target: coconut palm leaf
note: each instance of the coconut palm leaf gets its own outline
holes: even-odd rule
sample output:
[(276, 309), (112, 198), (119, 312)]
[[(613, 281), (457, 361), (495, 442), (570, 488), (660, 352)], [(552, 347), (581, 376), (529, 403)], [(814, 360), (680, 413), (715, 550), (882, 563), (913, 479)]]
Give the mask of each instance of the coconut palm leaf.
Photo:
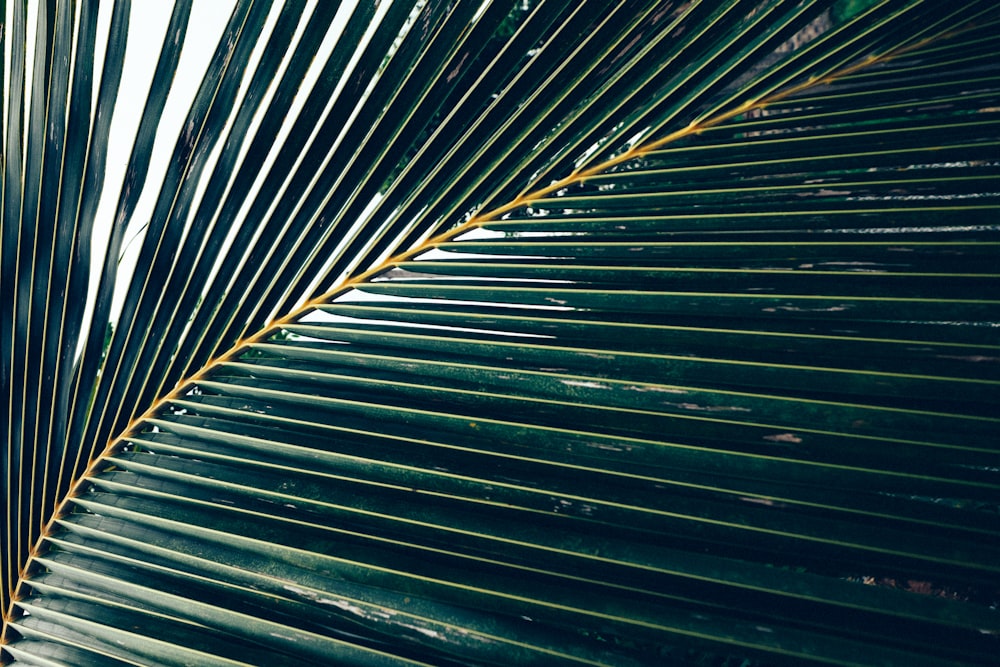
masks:
[[(162, 45), (141, 96), (123, 84), (135, 6), (57, 0), (6, 7), (0, 375), (3, 379), (2, 660), (26, 665), (577, 664), (990, 665), (1000, 642), (999, 233), (1000, 13), (994, 3), (884, 0), (679, 2), (332, 2), (234, 0), (164, 168), (155, 168), (178, 84), (201, 74), (186, 61), (203, 6), (179, 0), (162, 22)], [(112, 115), (138, 98), (143, 112), (135, 130), (118, 132)], [(133, 146), (121, 182), (110, 179), (113, 146)], [(118, 262), (135, 237), (136, 269)]]

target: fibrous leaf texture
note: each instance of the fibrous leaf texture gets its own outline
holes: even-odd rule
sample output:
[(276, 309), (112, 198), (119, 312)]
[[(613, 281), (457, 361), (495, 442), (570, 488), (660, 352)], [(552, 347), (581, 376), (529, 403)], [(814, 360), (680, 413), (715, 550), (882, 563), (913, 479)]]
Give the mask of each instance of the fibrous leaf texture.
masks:
[[(993, 0), (507, 1), (335, 2), (234, 0), (201, 69), (187, 65), (205, 4), (180, 0), (163, 16), (162, 43), (134, 46), (136, 18), (145, 3), (50, 0), (5, 6), (0, 317), (2, 661), (40, 667), (154, 665), (989, 665), (1000, 650), (1000, 10)], [(143, 90), (122, 83), (135, 53), (152, 62)], [(169, 103), (181, 81), (196, 82), (174, 126)], [(111, 119), (130, 103), (142, 113), (125, 131)], [(121, 176), (108, 176), (120, 145), (129, 156)]]

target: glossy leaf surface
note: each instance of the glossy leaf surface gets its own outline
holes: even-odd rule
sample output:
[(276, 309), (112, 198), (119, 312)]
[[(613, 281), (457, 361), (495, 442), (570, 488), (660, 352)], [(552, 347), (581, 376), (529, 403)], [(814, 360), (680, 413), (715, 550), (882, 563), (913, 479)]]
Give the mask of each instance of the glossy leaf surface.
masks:
[[(40, 7), (32, 82), (23, 77), (24, 15), (11, 8), (4, 180), (2, 370), (4, 389), (3, 660), (26, 665), (784, 664), (985, 665), (995, 660), (1000, 634), (1000, 337), (1000, 152), (1000, 14), (991, 2), (570, 2), (235, 3), (163, 175), (147, 181), (146, 171), (192, 6), (176, 4), (106, 243), (102, 280), (89, 286), (89, 256), (108, 122), (98, 111), (114, 102), (128, 3), (117, 4), (103, 65), (92, 56), (90, 9), (58, 2)], [(138, 267), (130, 278), (114, 267), (126, 235), (141, 227)], [(155, 203), (147, 219), (134, 220), (143, 187)], [(79, 304), (86, 299), (97, 304), (89, 324)]]

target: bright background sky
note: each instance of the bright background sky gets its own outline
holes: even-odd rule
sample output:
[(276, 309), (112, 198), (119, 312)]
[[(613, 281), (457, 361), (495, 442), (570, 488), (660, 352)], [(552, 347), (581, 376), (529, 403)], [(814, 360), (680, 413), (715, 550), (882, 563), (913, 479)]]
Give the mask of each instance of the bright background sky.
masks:
[[(171, 13), (171, 3), (152, 0), (133, 2), (125, 66), (110, 136), (124, 139), (110, 144), (106, 172), (106, 189), (110, 195), (117, 195), (129, 158), (131, 146), (124, 138), (135, 136)], [(156, 142), (151, 169), (152, 181), (157, 182), (155, 175), (164, 173), (175, 140), (181, 129), (185, 116), (234, 5), (234, 0), (200, 0), (195, 3), (178, 69), (179, 75), (174, 79), (161, 124), (163, 140)], [(110, 201), (111, 212), (117, 201)], [(97, 216), (103, 221), (109, 214)], [(104, 43), (98, 46), (103, 51)]]
[[(115, 320), (140, 249), (145, 228), (159, 194), (159, 188), (188, 111), (237, 0), (195, 0), (177, 70), (158, 131), (145, 186), (125, 237), (120, 264), (120, 273), (112, 313)], [(96, 218), (93, 240), (92, 289), (96, 287), (125, 172), (174, 3), (164, 0), (133, 0), (123, 74), (112, 122), (103, 192)], [(354, 6), (355, 2), (345, 2), (329, 31), (286, 119), (277, 141), (279, 145), (285, 132), (290, 128)], [(95, 54), (94, 105), (110, 26), (113, 3), (101, 1)], [(237, 99), (238, 104), (283, 4), (277, 0), (262, 31), (260, 43), (245, 70), (244, 87)], [(26, 76), (31, 79), (33, 44), (38, 0), (28, 0)], [(203, 188), (223, 142), (219, 141), (200, 179)], [(330, 0), (309, 0), (293, 46), (317, 3)], [(13, 15), (13, 3), (8, 3), (6, 21), (9, 26)], [(390, 3), (384, 1), (377, 14), (381, 17)], [(257, 116), (262, 114), (269, 101), (266, 97)], [(270, 163), (268, 159), (261, 171), (262, 179)], [(10, 63), (10, 39), (5, 46)], [(376, 29), (377, 19), (371, 29)]]
[[(145, 224), (153, 210), (160, 190), (155, 185), (161, 182), (190, 106), (237, 0), (195, 0), (180, 60), (160, 126), (147, 178), (147, 185), (140, 199), (123, 248), (121, 267), (123, 276), (130, 274), (137, 259)], [(98, 225), (94, 236), (106, 235), (113, 218), (121, 185), (135, 135), (171, 13), (172, 3), (159, 0), (133, 0), (130, 30), (122, 81), (112, 126), (104, 194), (98, 212)], [(317, 78), (355, 3), (343, 2), (288, 114), (275, 145), (280, 145)], [(251, 58), (236, 105), (240, 103), (265, 43), (283, 6), (282, 1), (275, 1), (263, 29), (258, 46)], [(293, 46), (317, 3), (331, 0), (308, 0)], [(203, 189), (224, 141), (219, 141), (201, 178)], [(112, 314), (119, 309), (128, 281), (119, 282)], [(258, 113), (258, 120), (268, 105), (266, 98)], [(261, 170), (260, 179), (266, 174), (270, 158)], [(97, 267), (104, 253), (95, 257)], [(250, 207), (249, 197), (242, 212)], [(259, 181), (250, 190), (251, 195), (257, 188)], [(390, 3), (383, 3), (382, 14)], [(251, 133), (256, 129), (256, 121), (251, 127)]]
[[(111, 129), (112, 140), (109, 144), (104, 191), (97, 214), (95, 240), (105, 238), (109, 232), (135, 135), (172, 11), (172, 3), (159, 0), (135, 0), (132, 5), (125, 65)], [(164, 111), (146, 182), (154, 185), (162, 179), (188, 110), (234, 6), (236, 0), (195, 0), (178, 69)], [(123, 271), (131, 274), (141, 245), (142, 222), (151, 215), (158, 193), (158, 188), (146, 187), (142, 194), (133, 221), (123, 247), (122, 266)], [(95, 281), (103, 258), (103, 245), (95, 242)], [(126, 284), (124, 280), (117, 290), (113, 313), (119, 309)], [(106, 11), (99, 35), (106, 34), (110, 20), (110, 11)], [(96, 61), (100, 62), (104, 59), (99, 51)], [(105, 45), (98, 39), (100, 51)]]

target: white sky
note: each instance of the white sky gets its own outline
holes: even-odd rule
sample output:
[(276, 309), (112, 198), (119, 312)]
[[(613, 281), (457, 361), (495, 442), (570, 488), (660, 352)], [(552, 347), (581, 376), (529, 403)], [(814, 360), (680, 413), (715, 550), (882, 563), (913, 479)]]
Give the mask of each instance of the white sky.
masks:
[[(97, 213), (93, 239), (92, 290), (95, 288), (124, 175), (174, 3), (164, 0), (133, 0), (123, 74), (112, 122), (103, 193)], [(139, 251), (146, 222), (152, 213), (162, 180), (188, 110), (237, 0), (194, 0), (192, 14), (177, 70), (158, 131), (146, 183), (124, 241), (119, 280), (111, 318), (116, 318)], [(279, 135), (278, 143), (289, 128), (335, 43), (355, 3), (345, 1), (339, 9), (339, 13), (320, 50)], [(113, 2), (101, 2), (97, 35), (96, 71), (93, 83), (96, 96), (113, 7)], [(280, 0), (275, 2), (262, 34), (263, 38), (245, 72), (252, 72), (283, 4)], [(28, 24), (27, 79), (31, 79), (31, 57), (38, 0), (28, 0)], [(219, 142), (216, 153), (210, 159), (200, 181), (203, 188), (223, 142)], [(317, 3), (331, 0), (309, 0), (304, 17), (308, 17)], [(8, 3), (6, 22), (11, 23), (13, 3)], [(382, 16), (390, 3), (383, 3), (377, 14)], [(10, 43), (7, 39), (6, 49), (9, 63)], [(305, 22), (299, 24), (299, 37)], [(249, 84), (249, 74), (242, 83)]]
[[(158, 132), (145, 188), (141, 197), (125, 242), (121, 264), (122, 275), (128, 275), (133, 270), (140, 248), (144, 224), (151, 214), (158, 194), (157, 184), (161, 181), (190, 106), (237, 0), (195, 0), (181, 57)], [(136, 132), (170, 15), (172, 3), (155, 0), (133, 0), (129, 38), (122, 81), (112, 126), (104, 193), (98, 213), (98, 227), (95, 231), (95, 240), (112, 222), (120, 188), (130, 155), (132, 140)], [(354, 6), (354, 2), (344, 2), (300, 89), (278, 138), (279, 145), (309, 93)], [(264, 43), (274, 26), (283, 4), (279, 0), (273, 6), (263, 29), (260, 44), (251, 58), (240, 95), (245, 94), (250, 76), (263, 52)], [(327, 2), (331, 0), (309, 0), (293, 44), (297, 41), (317, 2)], [(201, 185), (203, 189), (223, 143), (219, 141), (202, 176)], [(117, 313), (128, 281), (120, 280), (112, 313)], [(262, 179), (270, 162), (269, 158), (261, 172)], [(266, 99), (258, 114), (258, 120), (266, 106)], [(249, 198), (241, 215), (251, 206)], [(94, 260), (99, 264), (104, 254)], [(251, 190), (256, 190), (260, 180)]]
[[(140, 120), (172, 9), (172, 3), (155, 0), (136, 0), (132, 5), (125, 65), (112, 123), (103, 194), (96, 218), (94, 268), (99, 268), (103, 259), (103, 240), (109, 232), (136, 131)], [(197, 0), (194, 5), (178, 69), (167, 102), (158, 134), (162, 138), (155, 143), (147, 183), (161, 182), (188, 110), (235, 3), (235, 0)], [(141, 245), (141, 231), (134, 229), (151, 215), (158, 193), (157, 188), (145, 188), (141, 197), (129, 232), (123, 247), (122, 269), (131, 274)], [(115, 313), (119, 309), (127, 281), (123, 280), (116, 291)], [(106, 35), (108, 29), (104, 23), (97, 34)], [(110, 12), (106, 12), (105, 22), (110, 22)], [(99, 52), (96, 63), (104, 59)], [(101, 51), (105, 44), (99, 39)]]

